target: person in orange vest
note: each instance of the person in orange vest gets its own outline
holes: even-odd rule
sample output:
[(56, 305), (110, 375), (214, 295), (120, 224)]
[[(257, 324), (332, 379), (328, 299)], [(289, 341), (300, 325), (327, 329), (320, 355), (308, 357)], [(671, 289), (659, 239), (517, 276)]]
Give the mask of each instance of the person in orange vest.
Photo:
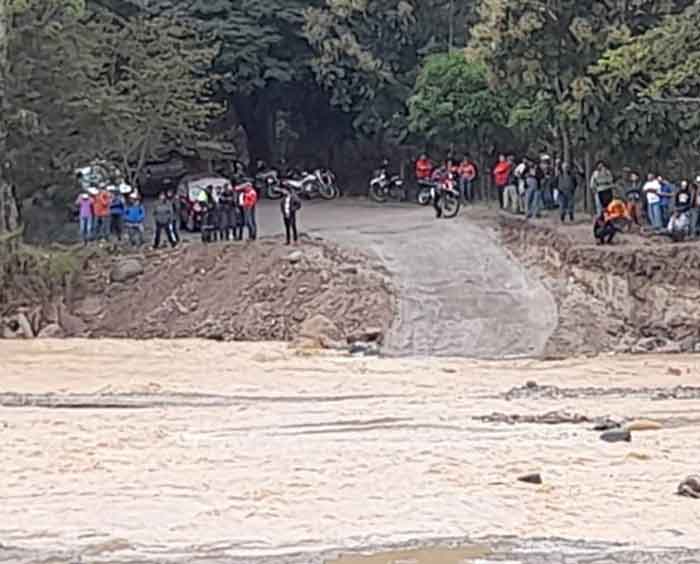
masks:
[(106, 241), (109, 237), (111, 196), (104, 186), (102, 186), (94, 201), (93, 205), (95, 218), (95, 239), (98, 240), (102, 239)]
[(415, 173), (416, 179), (419, 183), (424, 182), (430, 181), (431, 176), (433, 171), (433, 165), (431, 161), (426, 154), (421, 154), (415, 165)]
[(468, 155), (465, 155), (459, 166), (458, 175), (460, 182), (460, 191), (465, 202), (472, 202), (474, 197), (474, 185), (477, 175), (476, 165), (472, 162)]

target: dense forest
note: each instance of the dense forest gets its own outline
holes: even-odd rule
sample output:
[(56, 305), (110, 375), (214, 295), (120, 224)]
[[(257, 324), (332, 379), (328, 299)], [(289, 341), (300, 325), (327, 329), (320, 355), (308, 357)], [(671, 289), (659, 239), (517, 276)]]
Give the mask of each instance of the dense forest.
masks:
[(13, 188), (20, 201), (49, 186), (71, 186), (74, 167), (98, 157), (113, 160), (133, 178), (146, 162), (174, 146), (190, 146), (215, 140), (232, 145), (240, 160), (330, 165), (349, 183), (359, 182), (384, 156), (398, 167), (425, 149), (437, 158), (450, 150), (471, 153), (484, 169), (499, 151), (546, 151), (580, 163), (606, 157), (614, 166), (657, 167), (674, 173), (693, 174), (700, 148), (696, 134), (700, 81), (700, 0), (176, 0), (0, 0), (0, 237), (16, 231), (19, 223), (8, 198)]

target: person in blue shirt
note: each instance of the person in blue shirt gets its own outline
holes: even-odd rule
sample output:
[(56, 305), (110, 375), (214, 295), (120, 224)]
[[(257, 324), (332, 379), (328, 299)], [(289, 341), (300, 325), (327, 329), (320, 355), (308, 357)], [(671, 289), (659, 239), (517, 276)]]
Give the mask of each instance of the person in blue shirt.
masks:
[(130, 244), (134, 246), (141, 246), (144, 242), (144, 232), (145, 210), (138, 197), (130, 197), (124, 213), (124, 217), (128, 239)]
[(661, 214), (662, 225), (668, 224), (670, 217), (670, 210), (675, 190), (674, 186), (664, 178), (659, 177), (659, 182), (661, 186), (659, 193), (660, 201), (659, 205)]

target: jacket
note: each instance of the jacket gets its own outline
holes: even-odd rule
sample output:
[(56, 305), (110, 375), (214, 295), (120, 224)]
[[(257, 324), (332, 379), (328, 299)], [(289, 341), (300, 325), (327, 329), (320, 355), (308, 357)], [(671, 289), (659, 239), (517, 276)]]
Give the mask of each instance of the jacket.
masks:
[(244, 189), (242, 201), (243, 208), (250, 209), (254, 208), (257, 202), (257, 194), (255, 190), (251, 188), (249, 188), (245, 190)]
[(477, 173), (475, 165), (469, 161), (463, 161), (459, 168), (459, 175), (467, 179), (468, 180), (473, 181), (477, 177)]
[(676, 210), (682, 213), (689, 211), (692, 205), (692, 193), (688, 190), (681, 190), (676, 194), (675, 201), (675, 210)]
[(509, 181), (510, 173), (512, 169), (512, 165), (509, 161), (498, 162), (493, 171), (494, 181), (497, 187), (503, 187), (507, 185)]
[(95, 197), (93, 205), (94, 211), (95, 216), (100, 217), (106, 217), (110, 215), (111, 197), (106, 191), (102, 191)]
[(613, 189), (614, 180), (611, 172), (607, 169), (603, 171), (595, 171), (591, 178), (591, 190), (596, 193), (602, 192), (608, 190)]
[(558, 191), (570, 197), (574, 195), (577, 187), (577, 180), (575, 176), (569, 172), (564, 172), (557, 176), (556, 179), (555, 186)]
[(416, 162), (416, 168), (415, 172), (417, 180), (427, 180), (430, 178), (432, 171), (432, 162), (428, 159), (418, 159)]
[(615, 199), (610, 202), (610, 203), (605, 211), (605, 218), (607, 221), (624, 218), (628, 218), (628, 210), (624, 203), (621, 200)]
[(124, 216), (126, 205), (123, 196), (119, 195), (115, 195), (111, 200), (110, 207), (110, 215), (115, 216)]
[(127, 207), (125, 211), (125, 219), (126, 223), (131, 224), (139, 224), (144, 222), (145, 216), (145, 211), (143, 205), (139, 204), (135, 204)]
[(301, 201), (296, 194), (290, 193), (283, 198), (280, 204), (280, 208), (283, 216), (286, 217), (292, 217), (302, 206)]
[(229, 209), (234, 207), (236, 203), (236, 194), (232, 191), (228, 190), (224, 190), (221, 195), (219, 199), (219, 205), (225, 209)]
[(173, 210), (171, 202), (167, 201), (159, 201), (156, 205), (153, 212), (153, 216), (156, 223), (162, 225), (166, 224), (170, 224), (173, 220), (174, 216)]

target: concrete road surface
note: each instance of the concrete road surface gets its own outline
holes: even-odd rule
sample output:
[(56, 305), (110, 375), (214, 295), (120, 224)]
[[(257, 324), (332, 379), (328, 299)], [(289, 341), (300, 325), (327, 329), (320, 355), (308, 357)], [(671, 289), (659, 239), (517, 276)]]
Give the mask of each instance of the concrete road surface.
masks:
[[(451, 220), (436, 220), (432, 209), (410, 204), (377, 204), (360, 200), (340, 200), (333, 202), (305, 202), (299, 217), (299, 225), (303, 232), (369, 251), (379, 257), (394, 276), (399, 292), (400, 315), (388, 337), (385, 353), (399, 356), (445, 356), (495, 358), (539, 355), (558, 323), (556, 304), (544, 286), (507, 255), (492, 232), (463, 215)], [(262, 236), (283, 232), (278, 202), (263, 201), (258, 212), (258, 221)]]

